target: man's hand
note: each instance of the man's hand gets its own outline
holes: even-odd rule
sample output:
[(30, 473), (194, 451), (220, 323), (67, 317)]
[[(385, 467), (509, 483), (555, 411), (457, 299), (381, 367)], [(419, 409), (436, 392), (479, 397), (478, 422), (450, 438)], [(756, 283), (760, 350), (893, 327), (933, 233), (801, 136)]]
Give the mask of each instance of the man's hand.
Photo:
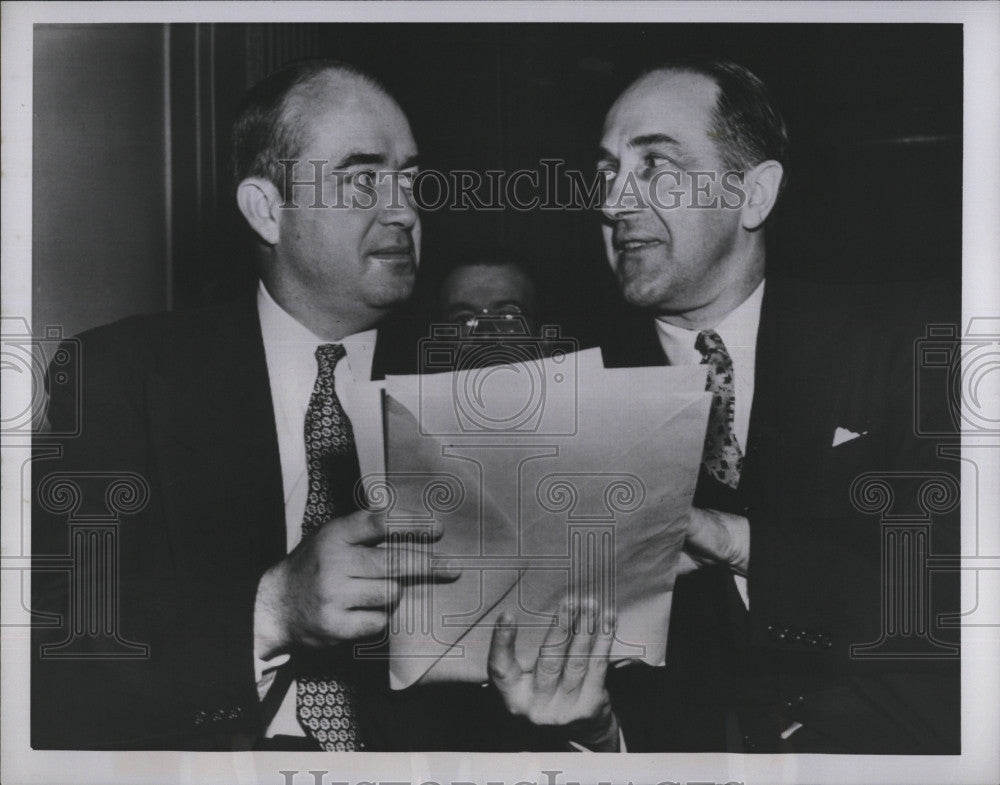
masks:
[(688, 572), (701, 566), (720, 564), (728, 566), (737, 574), (746, 576), (748, 571), (750, 543), (749, 521), (744, 517), (708, 509), (692, 508), (688, 514), (688, 529), (679, 569), (681, 573)]
[[(327, 522), (263, 575), (258, 587), (255, 609), (255, 633), (259, 647), (258, 656), (265, 659), (286, 651), (294, 644), (323, 647), (376, 635), (385, 629), (389, 616), (399, 602), (401, 581), (451, 581), (457, 579), (461, 571), (436, 569), (432, 572), (425, 566), (419, 549), (406, 548), (394, 543), (389, 547), (377, 547), (388, 539), (384, 515), (364, 510)], [(439, 530), (430, 539), (441, 539)]]
[(564, 603), (546, 635), (533, 670), (524, 670), (515, 657), (516, 628), (510, 615), (505, 612), (499, 618), (494, 628), (488, 662), (489, 679), (500, 693), (509, 712), (540, 726), (558, 726), (565, 737), (596, 751), (617, 751), (619, 747), (619, 726), (611, 707), (610, 697), (605, 687), (605, 674), (614, 635), (614, 618), (609, 614), (600, 614), (594, 601), (586, 601), (582, 608), (571, 609)]

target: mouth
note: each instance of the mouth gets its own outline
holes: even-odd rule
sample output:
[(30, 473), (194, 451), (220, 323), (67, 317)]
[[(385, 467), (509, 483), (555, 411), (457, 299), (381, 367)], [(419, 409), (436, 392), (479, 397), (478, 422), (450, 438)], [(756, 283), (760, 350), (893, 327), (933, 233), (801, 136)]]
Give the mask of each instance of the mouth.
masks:
[(385, 261), (403, 263), (414, 263), (415, 257), (413, 246), (408, 244), (402, 244), (380, 247), (369, 252), (369, 256)]
[(649, 238), (614, 238), (613, 245), (616, 252), (624, 252), (635, 251), (661, 244), (660, 240)]

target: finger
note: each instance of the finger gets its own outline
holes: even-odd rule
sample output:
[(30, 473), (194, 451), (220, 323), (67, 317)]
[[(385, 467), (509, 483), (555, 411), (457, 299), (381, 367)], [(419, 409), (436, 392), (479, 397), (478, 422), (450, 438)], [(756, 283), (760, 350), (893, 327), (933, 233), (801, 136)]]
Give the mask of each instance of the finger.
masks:
[(390, 536), (415, 543), (428, 542), (435, 542), (441, 539), (444, 532), (442, 524), (436, 520), (432, 519), (413, 522), (421, 517), (420, 512), (410, 512), (403, 508), (393, 508), (391, 519), (385, 512), (377, 511), (361, 510), (333, 520), (338, 526), (342, 538), (355, 544), (377, 544), (386, 540)]
[(389, 617), (384, 611), (367, 609), (363, 610), (340, 611), (331, 614), (325, 621), (324, 626), (331, 643), (341, 641), (353, 641), (378, 635), (385, 631)]
[(515, 652), (516, 628), (513, 623), (513, 617), (505, 610), (500, 616), (494, 626), (488, 657), (488, 674), (490, 679), (500, 692), (506, 695), (510, 690), (522, 677), (523, 671), (516, 659)]
[(551, 624), (540, 649), (534, 670), (533, 681), (535, 690), (543, 694), (551, 694), (555, 689), (561, 676), (571, 635), (570, 631), (576, 623), (577, 609), (564, 601)]
[(451, 566), (447, 560), (440, 557), (434, 557), (428, 548), (411, 548), (390, 543), (387, 549), (388, 553), (388, 577), (405, 582), (449, 582), (459, 579), (463, 570)]
[(390, 613), (398, 605), (401, 594), (401, 588), (396, 581), (383, 578), (357, 579), (350, 582), (350, 594), (346, 601), (349, 610), (383, 610)]
[(456, 580), (462, 573), (461, 569), (451, 567), (447, 562), (439, 557), (433, 558), (430, 552), (423, 548), (412, 548), (394, 544), (384, 547), (357, 547), (355, 564), (350, 571), (351, 577), (368, 578), (385, 578), (407, 582), (447, 582)]
[[(398, 537), (402, 542), (417, 544), (436, 542), (442, 538), (444, 532), (442, 524), (436, 520), (430, 520), (418, 523), (400, 523), (394, 520), (388, 523), (390, 533), (394, 537)], [(408, 512), (397, 510), (395, 514), (400, 518), (407, 518)], [(418, 512), (408, 516), (412, 519), (420, 517)]]
[(605, 676), (615, 635), (616, 625), (616, 619), (613, 609), (607, 608), (600, 611), (596, 619), (597, 628), (588, 664), (588, 668), (582, 687), (583, 691), (590, 691), (599, 692), (604, 690)]
[(560, 688), (570, 693), (580, 688), (588, 671), (590, 657), (597, 631), (597, 616), (596, 603), (591, 599), (587, 599), (583, 603), (574, 626), (569, 644), (560, 684)]
[(385, 540), (387, 535), (385, 516), (380, 513), (365, 511), (359, 511), (331, 521), (331, 525), (337, 526), (337, 532), (342, 540), (350, 544), (365, 545), (375, 545)]

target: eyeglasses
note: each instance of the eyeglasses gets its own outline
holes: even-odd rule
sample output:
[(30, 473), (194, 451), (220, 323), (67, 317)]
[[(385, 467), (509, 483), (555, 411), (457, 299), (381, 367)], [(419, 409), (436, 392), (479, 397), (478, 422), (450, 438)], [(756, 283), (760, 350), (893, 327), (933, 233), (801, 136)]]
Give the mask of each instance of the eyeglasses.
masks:
[(467, 310), (452, 312), (448, 320), (460, 324), (466, 334), (526, 334), (530, 322), (533, 318), (520, 307), (515, 305), (508, 305), (494, 310), (484, 308), (478, 312), (474, 312)]

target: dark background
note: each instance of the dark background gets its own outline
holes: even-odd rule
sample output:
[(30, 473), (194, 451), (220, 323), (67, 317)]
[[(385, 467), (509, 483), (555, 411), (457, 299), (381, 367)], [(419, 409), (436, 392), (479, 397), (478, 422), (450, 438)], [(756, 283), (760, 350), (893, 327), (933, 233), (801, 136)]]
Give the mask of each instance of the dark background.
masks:
[[(792, 143), (788, 186), (768, 225), (769, 274), (838, 281), (894, 281), (941, 278), (957, 288), (961, 270), (962, 30), (960, 25), (559, 24), (153, 25), (35, 26), (35, 324), (63, 320), (72, 332), (131, 313), (192, 306), (230, 297), (253, 281), (228, 178), (228, 127), (242, 91), (274, 67), (303, 55), (337, 56), (372, 71), (397, 95), (411, 121), (425, 169), (538, 169), (543, 158), (562, 158), (568, 167), (591, 172), (604, 114), (621, 89), (642, 69), (674, 55), (722, 56), (747, 65), (769, 85), (787, 120)], [(505, 246), (534, 266), (547, 294), (544, 315), (587, 344), (639, 317), (621, 305), (604, 257), (595, 211), (479, 212), (442, 210), (425, 213), (422, 279), (415, 303), (426, 303), (443, 262), (468, 248)], [(100, 157), (131, 155), (142, 164), (114, 166)], [(65, 317), (83, 297), (89, 305), (74, 319)]]

